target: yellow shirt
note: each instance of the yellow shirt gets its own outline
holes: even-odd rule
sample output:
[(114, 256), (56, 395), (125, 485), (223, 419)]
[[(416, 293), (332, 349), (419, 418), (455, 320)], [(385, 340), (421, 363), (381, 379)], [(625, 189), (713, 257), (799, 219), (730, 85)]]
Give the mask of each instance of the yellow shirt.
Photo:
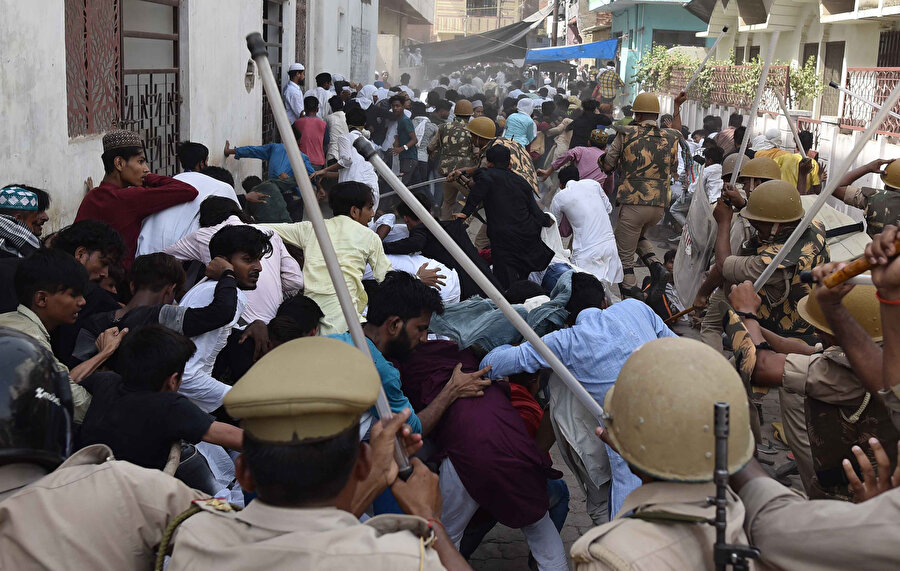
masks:
[[(376, 281), (381, 282), (392, 267), (385, 255), (380, 237), (370, 229), (347, 216), (341, 215), (324, 221), (334, 247), (346, 283), (360, 319), (368, 301), (361, 279), (368, 263), (371, 267)], [(304, 250), (304, 294), (316, 301), (324, 314), (320, 329), (322, 335), (347, 332), (348, 326), (344, 317), (311, 222), (305, 222), (264, 225), (278, 233), (282, 240)]]
[[(774, 158), (775, 161), (781, 169), (782, 180), (786, 181), (796, 187), (798, 181), (799, 169), (799, 163), (804, 157), (799, 154), (787, 153), (789, 154), (780, 155)], [(814, 160), (812, 160), (812, 169), (807, 178), (807, 190), (811, 187), (821, 184), (819, 176), (819, 164)]]
[[(69, 369), (52, 354), (49, 333), (37, 315), (26, 306), (19, 304), (16, 311), (0, 314), (0, 326), (14, 329), (32, 337), (48, 350), (54, 358), (56, 369), (68, 375)], [(72, 394), (74, 409), (74, 419), (75, 423), (81, 423), (90, 404), (91, 396), (86, 389), (70, 380), (70, 386)]]

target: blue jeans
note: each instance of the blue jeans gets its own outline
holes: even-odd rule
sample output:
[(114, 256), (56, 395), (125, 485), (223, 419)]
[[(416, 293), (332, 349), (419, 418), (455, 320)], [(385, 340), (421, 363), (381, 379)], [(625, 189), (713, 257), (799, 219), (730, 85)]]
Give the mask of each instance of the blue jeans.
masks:
[(556, 263), (548, 266), (542, 278), (541, 286), (548, 292), (552, 292), (558, 280), (563, 274), (572, 269), (570, 265), (563, 263)]
[(557, 531), (561, 531), (563, 527), (569, 511), (569, 504), (570, 494), (566, 483), (564, 479), (547, 480), (547, 490), (549, 498), (549, 515), (555, 526)]

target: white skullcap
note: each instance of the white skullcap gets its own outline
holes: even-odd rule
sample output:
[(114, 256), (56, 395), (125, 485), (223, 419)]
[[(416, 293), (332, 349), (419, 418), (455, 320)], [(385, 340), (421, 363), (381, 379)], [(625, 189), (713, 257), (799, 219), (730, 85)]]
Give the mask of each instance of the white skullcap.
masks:
[(544, 85), (550, 85), (552, 83), (551, 79), (547, 78), (545, 78), (544, 81)]
[(482, 107), (483, 107), (483, 102), (480, 100), (476, 100), (471, 102), (473, 108)]
[(337, 82), (338, 81), (345, 81), (345, 77), (340, 74), (332, 74), (332, 77), (333, 81)]
[(298, 71), (304, 71), (305, 69), (304, 65), (300, 63), (294, 63), (289, 66), (288, 72)]

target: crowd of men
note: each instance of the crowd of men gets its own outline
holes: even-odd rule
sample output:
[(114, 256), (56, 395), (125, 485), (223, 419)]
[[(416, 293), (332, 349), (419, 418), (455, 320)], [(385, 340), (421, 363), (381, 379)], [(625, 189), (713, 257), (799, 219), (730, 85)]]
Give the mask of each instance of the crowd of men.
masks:
[[(104, 179), (85, 194), (71, 224), (48, 215), (55, 190), (15, 183), (0, 192), (0, 568), (158, 568), (461, 569), (496, 522), (522, 531), (536, 569), (713, 569), (715, 536), (713, 405), (730, 404), (726, 542), (760, 549), (753, 567), (779, 569), (887, 569), (900, 562), (891, 533), (900, 518), (900, 256), (900, 160), (878, 160), (843, 174), (834, 196), (864, 213), (872, 285), (823, 285), (847, 263), (830, 261), (834, 234), (816, 217), (765, 284), (753, 287), (805, 216), (802, 195), (820, 193), (826, 174), (805, 131), (799, 149), (784, 145), (779, 132), (748, 133), (741, 115), (706, 118), (694, 132), (681, 123), (682, 92), (665, 115), (656, 94), (640, 93), (627, 105), (614, 61), (563, 84), (537, 71), (478, 65), (412, 87), (407, 73), (393, 87), (386, 72), (367, 85), (322, 72), (308, 88), (303, 64), (290, 65), (282, 97), (296, 140), (238, 146), (181, 142), (176, 152), (183, 171), (172, 178), (151, 172), (140, 133), (116, 129), (102, 136)], [(788, 488), (756, 461), (762, 444), (759, 394), (776, 388), (781, 409), (780, 437), (791, 451), (803, 490)], [(327, 211), (326, 226), (369, 349), (357, 350), (320, 246), (305, 209)], [(489, 297), (496, 287), (605, 412), (598, 420)], [(566, 551), (560, 533), (570, 508), (569, 488), (548, 454), (554, 445), (586, 496), (586, 510), (596, 526)], [(413, 195), (442, 228), (438, 237), (413, 207), (390, 196), (390, 186), (353, 144), (366, 136), (406, 186), (432, 181)], [(674, 283), (693, 232), (682, 228), (698, 207), (712, 229), (691, 300)], [(227, 167), (249, 159), (264, 160), (268, 172), (236, 182)], [(493, 286), (486, 292), (442, 242), (451, 239)], [(651, 233), (672, 226), (678, 246), (658, 258)], [(297, 184), (305, 176), (313, 182), (320, 205), (303, 204)], [(398, 438), (414, 469), (400, 478), (395, 454)], [(382, 391), (394, 416), (380, 420), (374, 405)], [(854, 184), (868, 174), (880, 174), (884, 190)], [(285, 146), (297, 143), (305, 164), (292, 166)], [(696, 313), (669, 327), (670, 318), (688, 307)]]

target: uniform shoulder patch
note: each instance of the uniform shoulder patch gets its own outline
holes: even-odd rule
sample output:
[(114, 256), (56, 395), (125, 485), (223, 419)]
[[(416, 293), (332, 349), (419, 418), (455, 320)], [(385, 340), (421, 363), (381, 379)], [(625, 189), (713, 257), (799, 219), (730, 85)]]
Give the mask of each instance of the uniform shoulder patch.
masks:
[(216, 498), (210, 498), (208, 499), (203, 499), (193, 500), (192, 504), (203, 511), (222, 514), (223, 513), (236, 513), (242, 509), (222, 499)]

